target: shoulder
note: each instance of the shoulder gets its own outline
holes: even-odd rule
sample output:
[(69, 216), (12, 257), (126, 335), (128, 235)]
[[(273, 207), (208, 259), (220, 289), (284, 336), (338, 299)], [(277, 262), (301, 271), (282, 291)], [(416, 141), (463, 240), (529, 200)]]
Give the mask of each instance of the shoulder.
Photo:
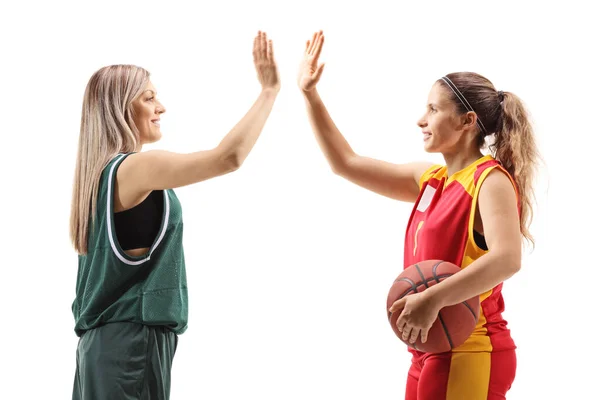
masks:
[(419, 188), (422, 189), (423, 185), (432, 178), (436, 177), (438, 175), (442, 174), (445, 168), (443, 165), (435, 164), (423, 164), (423, 169), (418, 179)]
[(515, 183), (509, 173), (499, 165), (490, 169), (484, 178), (481, 187), (479, 197), (479, 203), (496, 204), (504, 204), (512, 208), (513, 206), (518, 204), (518, 196)]
[(136, 154), (134, 153), (120, 153), (122, 152), (109, 156), (109, 157), (105, 164), (103, 168), (103, 172), (108, 173), (112, 171), (113, 173), (115, 169), (118, 169), (125, 159), (126, 159), (132, 154)]

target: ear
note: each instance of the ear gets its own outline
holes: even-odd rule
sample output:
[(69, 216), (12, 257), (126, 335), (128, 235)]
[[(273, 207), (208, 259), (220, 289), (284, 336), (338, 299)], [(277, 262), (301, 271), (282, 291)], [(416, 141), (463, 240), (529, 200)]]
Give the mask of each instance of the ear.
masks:
[(462, 122), (464, 128), (472, 128), (476, 127), (477, 123), (477, 117), (475, 112), (471, 111), (470, 111), (465, 114), (464, 114), (461, 122)]

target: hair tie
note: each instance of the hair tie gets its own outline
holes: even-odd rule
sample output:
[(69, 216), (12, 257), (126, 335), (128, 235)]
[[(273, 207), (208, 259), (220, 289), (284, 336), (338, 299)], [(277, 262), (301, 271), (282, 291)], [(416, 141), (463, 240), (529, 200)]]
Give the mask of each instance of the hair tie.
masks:
[(501, 104), (502, 103), (504, 99), (504, 92), (501, 90), (496, 93), (498, 93), (498, 97)]

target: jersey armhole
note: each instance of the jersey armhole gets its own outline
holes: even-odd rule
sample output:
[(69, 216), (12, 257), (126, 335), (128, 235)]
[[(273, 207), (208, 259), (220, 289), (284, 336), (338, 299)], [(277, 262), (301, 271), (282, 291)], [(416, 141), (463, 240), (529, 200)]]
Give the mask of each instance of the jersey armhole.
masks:
[(106, 220), (107, 233), (112, 251), (117, 258), (123, 263), (130, 266), (135, 266), (140, 265), (150, 260), (152, 254), (162, 240), (165, 234), (169, 219), (170, 209), (170, 204), (167, 190), (163, 190), (164, 205), (160, 231), (149, 250), (146, 254), (138, 256), (131, 256), (124, 252), (117, 240), (114, 223), (114, 213), (113, 209), (114, 193), (117, 172), (118, 168), (125, 158), (134, 153), (120, 153), (116, 156), (116, 160), (109, 163), (109, 171), (107, 179), (107, 195), (106, 214), (104, 217)]
[(479, 177), (477, 181), (473, 195), (469, 219), (468, 232), (468, 240), (475, 248), (484, 253), (488, 253), (488, 250), (481, 249), (477, 244), (474, 237), (474, 222), (477, 210), (479, 193), (482, 185), (485, 179), (489, 174), (492, 170), (497, 169), (502, 172), (508, 177), (511, 182), (515, 191), (517, 206), (519, 207), (520, 202), (519, 201), (518, 190), (516, 185), (513, 179), (507, 171), (499, 165), (495, 165), (486, 169), (485, 169)]

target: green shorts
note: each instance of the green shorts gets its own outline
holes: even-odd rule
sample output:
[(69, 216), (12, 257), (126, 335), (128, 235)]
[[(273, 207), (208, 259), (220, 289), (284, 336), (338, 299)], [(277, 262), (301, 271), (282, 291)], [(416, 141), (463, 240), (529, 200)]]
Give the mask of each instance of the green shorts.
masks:
[(125, 322), (109, 324), (87, 331), (80, 337), (76, 354), (76, 368), (72, 400), (168, 400), (170, 393), (171, 368), (178, 341), (177, 335), (165, 327), (151, 326)]

